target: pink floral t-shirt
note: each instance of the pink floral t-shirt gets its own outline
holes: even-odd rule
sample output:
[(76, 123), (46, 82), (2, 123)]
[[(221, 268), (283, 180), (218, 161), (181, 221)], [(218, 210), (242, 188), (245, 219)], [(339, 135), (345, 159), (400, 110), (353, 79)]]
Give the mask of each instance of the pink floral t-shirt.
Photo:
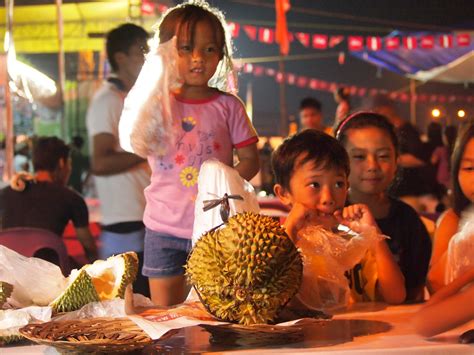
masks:
[(180, 126), (175, 146), (169, 148), (166, 155), (161, 157), (153, 156), (148, 158), (149, 163), (152, 170), (151, 183), (145, 190), (146, 204), (144, 215), (144, 225), (153, 231), (191, 240), (194, 218), (194, 204), (197, 193), (197, 181), (200, 168), (203, 162), (211, 158), (216, 158), (229, 166), (233, 166), (233, 148), (240, 148), (256, 143), (258, 139), (257, 134), (247, 115), (242, 102), (235, 96), (223, 93), (218, 93), (214, 96), (205, 100), (181, 100), (172, 95), (171, 104), (174, 119), (179, 120)]

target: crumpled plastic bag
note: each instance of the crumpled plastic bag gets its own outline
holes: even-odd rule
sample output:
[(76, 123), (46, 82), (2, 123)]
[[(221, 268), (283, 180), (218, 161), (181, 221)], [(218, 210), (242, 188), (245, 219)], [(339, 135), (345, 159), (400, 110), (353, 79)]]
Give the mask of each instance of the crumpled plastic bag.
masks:
[(158, 45), (156, 37), (150, 51), (146, 56), (145, 62), (135, 83), (125, 99), (124, 106), (119, 124), (119, 133), (120, 145), (125, 151), (132, 152), (142, 157), (146, 157), (150, 155), (157, 156), (166, 154), (166, 148), (172, 144), (178, 128), (172, 117), (170, 98), (170, 92), (178, 90), (182, 84), (177, 65), (178, 54), (176, 44), (177, 38), (173, 37), (170, 41)]
[(0, 245), (0, 280), (5, 281), (13, 285), (13, 291), (11, 297), (6, 301), (13, 307), (20, 308), (33, 305), (42, 306), (46, 306), (60, 294), (67, 287), (67, 280), (62, 273), (58, 266), (42, 259), (32, 257), (28, 258), (4, 246)]
[(465, 272), (474, 267), (474, 207), (472, 207), (463, 213), (459, 226), (458, 231), (451, 239), (448, 246), (446, 267), (445, 272), (445, 280), (446, 284), (451, 282), (456, 279)]
[(46, 322), (51, 320), (52, 310), (50, 307), (44, 307), (32, 306), (27, 308), (4, 310), (0, 311), (0, 336), (5, 336), (20, 335), (18, 330), (22, 327), (30, 323), (35, 322)]
[(348, 280), (344, 274), (362, 260), (368, 250), (372, 248), (383, 236), (379, 234), (375, 228), (364, 228), (360, 233), (356, 233), (344, 226), (340, 226), (340, 232), (336, 233), (327, 230), (320, 226), (308, 226), (299, 231), (295, 245), (300, 249), (303, 259), (303, 276), (301, 286), (295, 298), (300, 303), (309, 309), (328, 311), (347, 306), (350, 299), (350, 292)]
[[(79, 319), (84, 319), (104, 317), (120, 318), (127, 317), (125, 306), (125, 299), (116, 298), (115, 299), (89, 303), (84, 306), (80, 309), (75, 311), (65, 313), (58, 316), (54, 317), (54, 321), (63, 321)], [(149, 307), (156, 306), (150, 299), (140, 294), (133, 294), (133, 303), (138, 307)]]
[(240, 212), (252, 212), (259, 213), (260, 209), (254, 189), (252, 185), (240, 176), (236, 170), (215, 159), (209, 159), (203, 163), (200, 169), (198, 180), (198, 193), (195, 204), (195, 216), (193, 230), (192, 241), (194, 245), (204, 233), (222, 224), (223, 223), (219, 206), (203, 212), (204, 200), (218, 199), (223, 197), (226, 192), (229, 195), (240, 195), (244, 200), (229, 199), (230, 212), (229, 217)]

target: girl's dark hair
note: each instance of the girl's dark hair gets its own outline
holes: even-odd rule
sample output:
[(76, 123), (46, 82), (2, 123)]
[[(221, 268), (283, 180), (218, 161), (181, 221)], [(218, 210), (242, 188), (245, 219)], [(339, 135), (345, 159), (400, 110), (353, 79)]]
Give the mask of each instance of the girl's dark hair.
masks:
[[(314, 129), (308, 129), (286, 138), (280, 146), (273, 152), (271, 161), (272, 167), (276, 182), (286, 189), (290, 190), (290, 182), (295, 170), (302, 165), (308, 162), (312, 162), (317, 165), (321, 165), (325, 169), (338, 169), (343, 170), (347, 177), (349, 176), (350, 170), (349, 158), (343, 146), (335, 139), (327, 134)], [(297, 158), (302, 158), (296, 166)]]
[(67, 160), (69, 156), (70, 148), (60, 139), (56, 137), (40, 137), (34, 142), (33, 149), (32, 159), (34, 170), (36, 171), (41, 170), (45, 170), (50, 172), (54, 172), (58, 166), (60, 159)]
[(451, 178), (453, 189), (453, 208), (456, 214), (460, 215), (461, 213), (471, 202), (463, 193), (460, 185), (458, 176), (461, 164), (462, 159), (466, 146), (470, 140), (474, 138), (474, 121), (468, 122), (466, 126), (462, 127), (456, 140), (452, 156), (451, 157)]
[(205, 3), (198, 5), (186, 3), (186, 4), (176, 6), (166, 13), (163, 18), (158, 27), (159, 31), (159, 42), (164, 43), (168, 41), (175, 35), (179, 36), (185, 34), (190, 35), (191, 44), (192, 49), (194, 45), (194, 39), (192, 35), (195, 31), (197, 23), (205, 21), (210, 24), (214, 30), (215, 40), (221, 51), (221, 56), (231, 62), (231, 51), (227, 44), (226, 32), (223, 25), (225, 21), (222, 14), (215, 9), (211, 8)]
[(358, 129), (370, 127), (374, 127), (378, 128), (387, 133), (394, 147), (396, 155), (398, 152), (398, 139), (394, 127), (386, 117), (382, 115), (377, 113), (364, 111), (360, 111), (353, 114), (349, 116), (341, 122), (338, 126), (336, 130), (336, 137), (343, 146), (346, 146), (347, 134), (348, 129)]

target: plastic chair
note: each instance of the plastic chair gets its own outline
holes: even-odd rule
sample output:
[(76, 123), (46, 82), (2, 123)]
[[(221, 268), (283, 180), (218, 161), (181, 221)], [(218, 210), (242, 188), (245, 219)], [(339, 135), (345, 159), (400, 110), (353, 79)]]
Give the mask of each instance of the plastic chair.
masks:
[[(18, 228), (11, 228), (0, 231), (0, 244), (5, 246), (27, 257), (39, 257), (51, 261), (50, 256), (57, 260), (64, 276), (68, 276), (70, 272), (69, 257), (63, 239), (51, 231), (37, 228), (23, 227)], [(47, 258), (43, 257), (47, 254)]]

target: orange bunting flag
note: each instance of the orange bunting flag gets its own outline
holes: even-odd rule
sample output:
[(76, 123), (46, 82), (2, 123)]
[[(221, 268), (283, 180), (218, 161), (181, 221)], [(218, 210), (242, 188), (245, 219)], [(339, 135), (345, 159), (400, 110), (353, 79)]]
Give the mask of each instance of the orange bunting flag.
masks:
[(280, 44), (280, 52), (282, 55), (286, 55), (289, 53), (289, 49), (290, 43), (288, 30), (287, 26), (286, 13), (290, 8), (290, 0), (275, 0), (276, 18), (276, 32), (275, 36), (276, 42)]

